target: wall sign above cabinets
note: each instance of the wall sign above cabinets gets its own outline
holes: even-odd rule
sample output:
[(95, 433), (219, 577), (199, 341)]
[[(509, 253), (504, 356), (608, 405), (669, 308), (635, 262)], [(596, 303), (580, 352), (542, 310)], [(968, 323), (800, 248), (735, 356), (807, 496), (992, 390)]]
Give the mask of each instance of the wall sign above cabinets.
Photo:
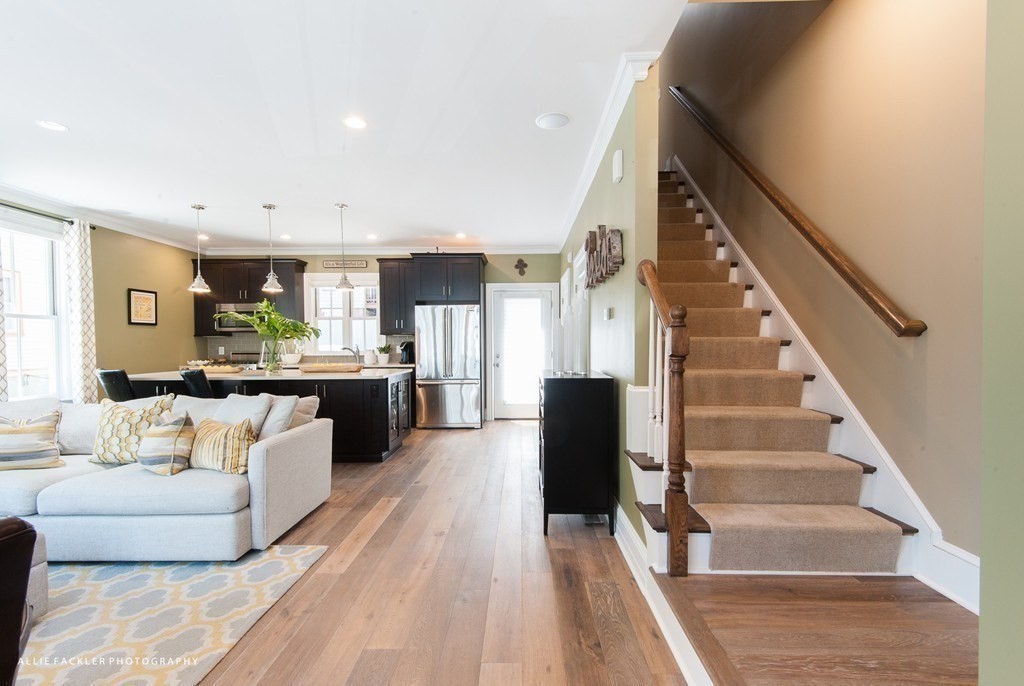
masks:
[(345, 260), (323, 260), (322, 264), (324, 269), (366, 269), (368, 265), (368, 260), (359, 260), (347, 259)]

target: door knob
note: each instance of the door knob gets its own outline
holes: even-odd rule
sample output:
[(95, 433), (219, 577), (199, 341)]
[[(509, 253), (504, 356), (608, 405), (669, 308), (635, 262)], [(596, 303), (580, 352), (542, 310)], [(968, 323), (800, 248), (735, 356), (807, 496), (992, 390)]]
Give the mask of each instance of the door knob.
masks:
[(494, 364), (495, 367), (500, 367), (500, 363), (496, 362)]

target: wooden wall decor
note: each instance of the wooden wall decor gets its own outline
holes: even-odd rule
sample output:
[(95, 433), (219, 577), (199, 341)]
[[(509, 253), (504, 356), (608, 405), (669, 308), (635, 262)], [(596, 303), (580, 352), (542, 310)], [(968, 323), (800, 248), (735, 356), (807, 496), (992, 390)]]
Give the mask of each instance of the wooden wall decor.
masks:
[(619, 271), (624, 262), (622, 232), (618, 229), (609, 229), (604, 225), (598, 225), (597, 230), (588, 232), (583, 248), (587, 253), (587, 271), (586, 288), (593, 288), (602, 283)]

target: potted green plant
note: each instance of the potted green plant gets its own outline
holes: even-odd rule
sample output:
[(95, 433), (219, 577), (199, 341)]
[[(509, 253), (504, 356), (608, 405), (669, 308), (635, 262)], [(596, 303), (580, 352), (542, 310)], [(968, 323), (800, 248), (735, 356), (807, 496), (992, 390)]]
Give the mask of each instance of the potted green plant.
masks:
[(281, 374), (281, 366), (285, 340), (306, 340), (320, 337), (321, 331), (308, 323), (288, 318), (281, 314), (269, 300), (265, 299), (255, 307), (252, 315), (233, 311), (216, 314), (215, 318), (243, 322), (249, 324), (260, 337), (262, 342), (261, 361), (268, 376)]
[(377, 364), (389, 364), (390, 354), (392, 347), (389, 343), (382, 346), (376, 347), (377, 355)]

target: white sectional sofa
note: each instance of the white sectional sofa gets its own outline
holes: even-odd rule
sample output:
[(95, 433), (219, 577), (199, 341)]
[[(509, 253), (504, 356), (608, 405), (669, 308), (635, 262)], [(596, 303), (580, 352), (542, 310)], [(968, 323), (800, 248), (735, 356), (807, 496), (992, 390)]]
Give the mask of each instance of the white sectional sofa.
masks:
[[(68, 405), (51, 400), (0, 403), (0, 415), (16, 418), (39, 415), (55, 403), (63, 408), (57, 436), (65, 466), (57, 468), (0, 471), (0, 514), (17, 516), (31, 523), (44, 537), (48, 561), (162, 561), (235, 560), (251, 549), (264, 549), (330, 496), (332, 421), (318, 418), (259, 441), (249, 449), (247, 474), (237, 475), (201, 469), (187, 469), (173, 476), (156, 475), (137, 464), (103, 465), (92, 463), (86, 448), (95, 437), (99, 416), (98, 406)], [(190, 399), (204, 404), (208, 414), (217, 401)], [(45, 573), (45, 562), (36, 564)]]

